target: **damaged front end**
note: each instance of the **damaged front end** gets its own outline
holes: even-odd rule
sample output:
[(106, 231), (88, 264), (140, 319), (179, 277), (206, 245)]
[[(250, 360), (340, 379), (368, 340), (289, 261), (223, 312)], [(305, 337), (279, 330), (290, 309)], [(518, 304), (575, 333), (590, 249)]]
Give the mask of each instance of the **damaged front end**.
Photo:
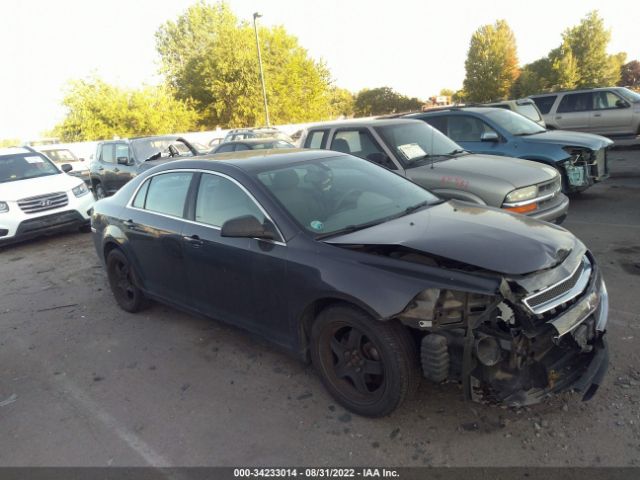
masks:
[(569, 154), (569, 158), (558, 165), (564, 171), (564, 175), (568, 192), (574, 192), (581, 191), (596, 183), (609, 177), (609, 172), (607, 160), (607, 148), (601, 148), (595, 151), (587, 148), (577, 147), (565, 147), (563, 150)]
[(550, 394), (570, 389), (582, 393), (584, 401), (590, 399), (597, 389), (607, 369), (608, 353), (604, 337), (608, 312), (608, 297), (605, 285), (594, 259), (583, 247), (575, 250), (556, 267), (522, 276), (504, 277), (494, 296), (435, 288), (430, 288), (418, 294), (396, 318), (416, 331), (421, 345), (421, 360), (424, 377), (434, 382), (461, 381), (466, 398), (478, 401), (497, 402), (518, 406), (537, 403)]

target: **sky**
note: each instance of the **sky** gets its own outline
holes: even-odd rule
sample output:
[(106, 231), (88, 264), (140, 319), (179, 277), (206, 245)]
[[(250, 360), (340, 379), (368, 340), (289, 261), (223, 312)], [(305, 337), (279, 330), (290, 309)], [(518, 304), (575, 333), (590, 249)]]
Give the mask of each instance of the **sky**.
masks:
[[(296, 36), (312, 57), (326, 62), (337, 85), (355, 92), (363, 88), (389, 86), (401, 93), (423, 99), (436, 94), (443, 88), (460, 89), (464, 78), (464, 65), (471, 35), (481, 25), (505, 19), (515, 33), (521, 65), (538, 59), (560, 44), (562, 31), (578, 23), (590, 10), (597, 9), (612, 33), (609, 52), (627, 51), (629, 60), (640, 59), (640, 43), (638, 39), (639, 2), (624, 0), (537, 0), (533, 9), (524, 8), (528, 3), (509, 0), (451, 0), (444, 2), (421, 0), (228, 0), (232, 10), (240, 17), (250, 20), (253, 12), (261, 11), (263, 25), (283, 25), (289, 33)], [(123, 87), (134, 87), (161, 82), (154, 35), (160, 25), (179, 16), (196, 0), (0, 0), (0, 57), (2, 61), (0, 76), (0, 139), (18, 138), (24, 141), (37, 138), (61, 120), (65, 112), (61, 102), (68, 81), (94, 75)]]

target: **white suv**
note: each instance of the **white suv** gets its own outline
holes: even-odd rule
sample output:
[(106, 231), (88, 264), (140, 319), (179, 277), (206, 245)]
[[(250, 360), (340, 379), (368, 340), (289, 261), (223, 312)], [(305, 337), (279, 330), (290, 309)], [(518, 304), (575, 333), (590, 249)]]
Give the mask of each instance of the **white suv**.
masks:
[(87, 230), (90, 224), (90, 215), (94, 200), (85, 183), (80, 179), (66, 174), (72, 167), (64, 163), (60, 169), (44, 155), (29, 147), (10, 148), (0, 149), (0, 245), (59, 231), (76, 228)]

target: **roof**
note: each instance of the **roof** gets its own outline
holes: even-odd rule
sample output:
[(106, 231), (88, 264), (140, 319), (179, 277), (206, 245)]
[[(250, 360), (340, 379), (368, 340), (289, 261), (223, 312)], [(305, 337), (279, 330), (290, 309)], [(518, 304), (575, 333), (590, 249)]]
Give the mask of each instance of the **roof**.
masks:
[(228, 141), (220, 144), (216, 146), (216, 148), (220, 146), (232, 144), (249, 144), (251, 145), (256, 144), (260, 144), (272, 142), (287, 142), (279, 138), (273, 137), (264, 137), (262, 138), (254, 138), (240, 139)]
[(0, 148), (0, 156), (14, 155), (19, 154), (32, 153), (33, 155), (34, 151), (33, 150), (22, 147), (8, 147), (4, 148)]
[(620, 86), (612, 86), (610, 87), (598, 87), (578, 89), (562, 90), (531, 95), (529, 96), (530, 98), (547, 96), (556, 95), (563, 93), (577, 93), (597, 91), (616, 89), (625, 88)]
[(168, 134), (166, 135), (155, 135), (143, 136), (127, 138), (123, 138), (107, 140), (103, 140), (98, 143), (117, 142), (128, 142), (136, 140), (151, 139), (177, 139), (182, 137), (175, 135)]
[(268, 168), (275, 169), (293, 164), (346, 155), (342, 153), (327, 150), (305, 149), (279, 149), (249, 150), (238, 152), (232, 152), (206, 155), (183, 160), (178, 160), (164, 163), (164, 165), (170, 165), (170, 168), (185, 168), (208, 169), (216, 163), (221, 163), (234, 166), (246, 172), (256, 172), (263, 171)]
[(439, 109), (431, 109), (427, 111), (406, 115), (408, 116), (404, 118), (421, 118), (425, 116), (431, 115), (432, 113), (451, 112), (455, 112), (462, 111), (474, 113), (484, 113), (497, 110), (505, 110), (503, 109), (494, 107), (486, 106), (478, 106), (476, 107), (446, 107)]
[(308, 127), (307, 130), (309, 131), (317, 129), (325, 129), (346, 127), (355, 128), (373, 126), (379, 126), (396, 125), (400, 123), (413, 123), (417, 120), (406, 118), (377, 118), (375, 119), (369, 119), (365, 120), (359, 119), (347, 120), (332, 122), (328, 122)]

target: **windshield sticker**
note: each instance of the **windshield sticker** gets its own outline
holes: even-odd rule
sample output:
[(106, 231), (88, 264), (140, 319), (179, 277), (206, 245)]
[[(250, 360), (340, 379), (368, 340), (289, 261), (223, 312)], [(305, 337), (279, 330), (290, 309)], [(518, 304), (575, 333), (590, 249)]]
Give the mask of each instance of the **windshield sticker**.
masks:
[(27, 162), (33, 164), (40, 163), (44, 163), (44, 161), (41, 157), (37, 156), (27, 156), (25, 157), (24, 157)]
[(400, 151), (408, 160), (412, 160), (417, 158), (424, 157), (426, 153), (419, 144), (415, 143), (410, 143), (412, 144), (407, 144), (401, 145), (397, 147)]
[(317, 231), (319, 231), (323, 230), (324, 226), (323, 222), (322, 222), (318, 220), (314, 220), (310, 222), (310, 224), (311, 228)]

